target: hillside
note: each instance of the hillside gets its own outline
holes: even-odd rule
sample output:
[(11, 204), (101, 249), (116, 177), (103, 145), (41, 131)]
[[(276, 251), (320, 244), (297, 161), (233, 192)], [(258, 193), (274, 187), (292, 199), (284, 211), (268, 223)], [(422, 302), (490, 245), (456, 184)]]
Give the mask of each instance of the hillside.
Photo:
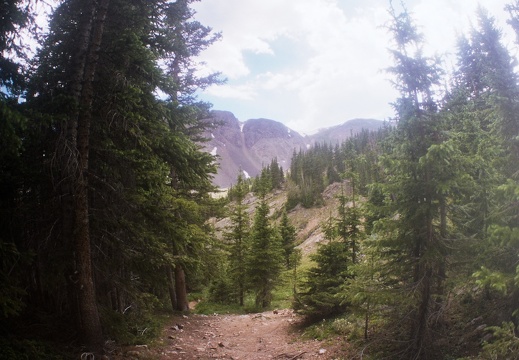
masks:
[[(336, 216), (338, 205), (337, 195), (341, 194), (341, 186), (344, 186), (345, 192), (348, 193), (348, 183), (346, 180), (343, 184), (335, 183), (328, 186), (323, 193), (323, 198), (324, 204), (319, 207), (305, 208), (299, 205), (287, 213), (291, 224), (296, 228), (297, 234), (297, 247), (302, 249), (304, 256), (314, 252), (318, 244), (324, 240), (324, 234), (320, 225), (331, 216)], [(267, 194), (267, 199), (270, 209), (270, 214), (274, 219), (278, 219), (286, 202), (287, 196), (286, 191), (280, 190)], [(259, 200), (255, 195), (249, 193), (244, 200), (244, 204), (247, 205), (249, 216), (252, 217)], [(217, 231), (217, 236), (221, 237), (223, 230), (231, 224), (229, 217), (217, 220), (213, 218), (213, 223)]]

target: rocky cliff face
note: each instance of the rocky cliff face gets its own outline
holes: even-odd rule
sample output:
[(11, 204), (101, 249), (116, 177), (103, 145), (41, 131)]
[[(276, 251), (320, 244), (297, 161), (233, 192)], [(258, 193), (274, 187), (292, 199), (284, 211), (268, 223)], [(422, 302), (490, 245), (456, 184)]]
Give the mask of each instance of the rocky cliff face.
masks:
[(244, 170), (245, 176), (254, 177), (259, 173), (264, 165), (268, 165), (273, 158), (277, 158), (278, 162), (285, 170), (289, 169), (292, 156), (294, 151), (307, 148), (316, 142), (325, 142), (334, 143), (343, 141), (353, 133), (359, 132), (362, 128), (375, 129), (382, 126), (383, 122), (375, 120), (353, 120), (350, 127), (347, 122), (336, 127), (321, 130), (315, 135), (304, 137), (277, 121), (266, 119), (250, 119), (241, 123), (231, 112), (214, 110), (210, 120), (216, 127), (205, 136), (210, 140), (203, 145), (206, 151), (218, 156), (219, 170), (212, 183), (221, 188), (227, 188), (234, 183), (240, 170)]
[(266, 119), (250, 119), (243, 123), (239, 122), (232, 113), (225, 111), (213, 111), (211, 121), (217, 127), (205, 136), (210, 140), (203, 145), (206, 151), (218, 156), (219, 170), (214, 179), (214, 184), (222, 188), (227, 188), (235, 181), (241, 168), (247, 176), (254, 177), (260, 172), (263, 166), (269, 164), (273, 158), (277, 157), (279, 163), (284, 169), (288, 169), (294, 149), (298, 150), (307, 146), (302, 136), (278, 122)]

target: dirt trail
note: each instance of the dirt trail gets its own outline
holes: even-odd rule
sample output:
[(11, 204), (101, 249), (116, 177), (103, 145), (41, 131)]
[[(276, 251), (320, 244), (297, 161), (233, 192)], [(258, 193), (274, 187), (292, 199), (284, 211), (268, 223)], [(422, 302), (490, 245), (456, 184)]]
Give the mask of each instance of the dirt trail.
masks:
[(165, 330), (163, 334), (163, 345), (156, 348), (126, 351), (126, 357), (134, 355), (138, 358), (169, 359), (187, 360), (202, 359), (254, 360), (267, 359), (289, 360), (314, 359), (346, 359), (343, 340), (328, 342), (322, 342), (314, 340), (302, 340), (297, 325), (299, 319), (291, 310), (283, 310), (258, 314), (236, 315), (217, 315), (213, 316), (193, 315), (173, 318), (172, 322)]

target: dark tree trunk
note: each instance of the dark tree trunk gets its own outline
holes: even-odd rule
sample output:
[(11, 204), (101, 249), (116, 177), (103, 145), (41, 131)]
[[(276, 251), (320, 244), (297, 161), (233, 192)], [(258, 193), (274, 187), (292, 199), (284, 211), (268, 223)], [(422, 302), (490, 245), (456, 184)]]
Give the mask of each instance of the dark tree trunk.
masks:
[(240, 306), (244, 306), (244, 287), (242, 283), (240, 281), (239, 288), (239, 304)]
[(364, 339), (367, 340), (368, 338), (369, 332), (368, 330), (369, 326), (370, 308), (370, 301), (368, 298), (367, 303), (367, 304), (364, 322), (365, 322), (364, 327)]
[[(418, 307), (415, 318), (413, 321), (411, 337), (413, 343), (411, 359), (421, 359), (427, 357), (426, 352), (427, 340), (430, 330), (429, 317), (431, 310), (431, 301), (433, 282), (433, 267), (428, 263), (423, 261), (424, 254), (417, 254), (419, 255), (416, 273), (416, 283), (419, 288), (420, 297)], [(434, 229), (432, 218), (428, 215), (426, 227), (426, 233), (424, 238), (424, 242), (422, 246), (424, 253), (426, 250), (433, 251), (427, 248), (435, 245)], [(426, 199), (432, 199), (428, 195)]]
[(177, 310), (177, 297), (175, 287), (175, 282), (174, 271), (172, 267), (173, 266), (168, 265), (167, 267), (166, 265), (166, 270), (168, 281), (168, 287), (172, 309), (173, 311)]
[[(70, 88), (70, 95), (74, 98), (76, 107), (62, 127), (62, 133), (58, 143), (57, 153), (59, 157), (61, 171), (60, 188), (61, 209), (62, 245), (66, 253), (75, 254), (74, 246), (76, 213), (75, 195), (78, 166), (77, 134), (78, 130), (79, 105), (83, 83), (84, 74), (94, 15), (94, 6), (92, 1), (87, 0), (80, 3), (82, 16), (79, 20), (79, 34), (76, 40), (76, 51), (72, 59), (72, 66)], [(68, 300), (71, 318), (76, 325), (77, 329), (81, 329), (82, 323), (79, 308), (78, 280), (77, 275), (78, 270), (74, 262), (70, 261), (66, 268), (65, 275), (67, 284)]]
[(185, 275), (183, 267), (178, 263), (175, 268), (175, 286), (177, 302), (177, 310), (182, 311), (189, 311), (189, 305), (187, 297), (187, 290), (186, 286)]
[(425, 348), (429, 329), (428, 318), (430, 310), (432, 278), (432, 269), (428, 266), (427, 266), (422, 280), (420, 294), (421, 292), (420, 304), (418, 309), (417, 318), (414, 326), (412, 359), (420, 359), (424, 358), (426, 350)]
[(436, 311), (440, 310), (442, 306), (443, 298), (445, 291), (444, 286), (445, 280), (447, 276), (446, 273), (447, 253), (443, 243), (447, 237), (447, 209), (445, 197), (444, 195), (440, 195), (440, 237), (438, 246), (440, 247), (439, 252), (442, 256), (439, 260), (437, 275), (436, 300)]
[(83, 74), (83, 84), (79, 101), (79, 111), (77, 119), (77, 173), (75, 178), (74, 195), (75, 200), (74, 245), (78, 280), (77, 284), (79, 305), (79, 317), (81, 322), (80, 333), (81, 340), (93, 353), (102, 353), (103, 339), (93, 275), (90, 232), (89, 217), (88, 188), (88, 181), (90, 130), (94, 89), (93, 84), (97, 65), (98, 55), (101, 43), (109, 0), (103, 0), (96, 4), (88, 2), (93, 9), (95, 21), (90, 21), (93, 26), (90, 36)]

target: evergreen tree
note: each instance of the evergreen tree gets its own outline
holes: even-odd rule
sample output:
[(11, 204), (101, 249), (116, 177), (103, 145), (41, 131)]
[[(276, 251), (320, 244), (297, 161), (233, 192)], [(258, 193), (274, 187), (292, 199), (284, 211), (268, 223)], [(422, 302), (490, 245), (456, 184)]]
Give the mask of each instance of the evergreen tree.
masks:
[[(356, 202), (354, 192), (350, 198), (344, 194), (344, 187), (341, 188), (341, 193), (338, 197), (339, 203), (338, 212), (338, 216), (335, 220), (335, 225), (337, 229), (337, 233), (341, 241), (347, 244), (351, 257), (351, 263), (354, 264), (357, 262), (359, 243), (363, 236), (363, 232), (361, 222), (361, 215), (358, 203)], [(351, 198), (351, 206), (348, 206), (348, 203)], [(354, 191), (354, 187), (352, 187), (352, 191)], [(351, 182), (352, 185), (355, 182)]]
[(250, 252), (249, 249), (250, 245), (249, 242), (250, 224), (246, 206), (243, 203), (244, 196), (248, 193), (248, 186), (244, 181), (241, 171), (238, 176), (237, 181), (234, 187), (235, 204), (231, 214), (231, 220), (232, 224), (229, 229), (225, 234), (225, 238), (229, 245), (229, 260), (230, 266), (229, 275), (237, 296), (240, 306), (244, 306), (244, 296), (247, 288), (246, 277), (246, 262)]
[[(472, 31), (470, 40), (465, 41), (470, 45), (475, 58), (481, 65), (481, 83), (484, 90), (468, 99), (470, 104), (477, 103), (479, 109), (484, 107), (487, 123), (482, 132), (486, 137), (480, 136), (485, 142), (484, 153), (485, 167), (478, 179), (476, 193), (484, 194), (485, 225), (481, 230), (482, 241), (476, 249), (480, 256), (476, 264), (479, 268), (474, 274), (477, 283), (489, 297), (491, 293), (506, 305), (502, 308), (503, 326), (494, 329), (496, 344), (502, 341), (512, 341), (510, 345), (502, 346), (489, 344), (488, 348), (499, 358), (509, 358), (514, 353), (513, 349), (519, 342), (516, 337), (512, 340), (507, 334), (510, 328), (517, 330), (519, 302), (519, 292), (517, 261), (518, 244), (517, 239), (517, 214), (515, 210), (517, 202), (519, 161), (517, 139), (519, 132), (519, 119), (517, 115), (519, 94), (516, 75), (513, 69), (513, 61), (506, 48), (501, 42), (501, 33), (496, 27), (494, 20), (481, 8), (478, 13), (479, 22), (478, 27)], [(519, 15), (517, 1), (507, 6), (511, 17), (509, 21), (516, 33)]]
[(294, 227), (290, 222), (285, 208), (282, 214), (281, 220), (279, 226), (279, 233), (281, 237), (282, 245), (284, 254), (285, 264), (287, 269), (291, 268), (295, 264), (291, 264), (290, 260), (292, 256), (291, 256), (294, 251), (295, 245), (296, 235), (296, 231)]
[(320, 244), (316, 253), (311, 255), (311, 259), (315, 262), (315, 266), (308, 270), (306, 274), (306, 279), (303, 284), (303, 290), (298, 293), (294, 306), (295, 310), (312, 318), (314, 317), (319, 318), (333, 316), (344, 312), (347, 307), (341, 296), (342, 287), (351, 276), (349, 265), (351, 265), (351, 257), (347, 242), (337, 240), (337, 227), (331, 216), (328, 223), (322, 225), (325, 230), (326, 238), (328, 242), (324, 244)]
[(283, 265), (283, 253), (280, 236), (270, 224), (269, 213), (269, 208), (264, 196), (256, 209), (251, 232), (251, 245), (250, 252), (247, 263), (247, 274), (251, 288), (255, 293), (255, 303), (258, 308), (265, 308), (269, 306), (272, 300), (272, 292), (276, 285)]
[(23, 308), (24, 304), (22, 299), (26, 293), (22, 279), (23, 267), (27, 266), (31, 257), (28, 250), (24, 248), (22, 241), (21, 217), (16, 215), (23, 208), (29, 206), (26, 202), (27, 197), (20, 190), (26, 178), (36, 179), (34, 175), (39, 167), (35, 166), (31, 171), (30, 163), (25, 163), (25, 157), (30, 147), (35, 145), (33, 132), (22, 112), (22, 107), (18, 102), (18, 96), (27, 88), (23, 75), (23, 66), (13, 58), (15, 54), (22, 59), (26, 57), (23, 48), (18, 45), (17, 41), (20, 31), (29, 25), (31, 18), (29, 10), (22, 1), (12, 0), (0, 3), (0, 11), (2, 18), (0, 25), (0, 141), (1, 145), (0, 154), (0, 259), (0, 286), (3, 290), (0, 299), (0, 317), (4, 319), (19, 314)]
[(435, 60), (422, 56), (422, 39), (406, 10), (398, 15), (392, 7), (390, 13), (392, 17), (390, 28), (395, 40), (396, 49), (391, 51), (396, 65), (388, 70), (396, 77), (395, 86), (400, 92), (401, 96), (394, 105), (398, 121), (392, 152), (386, 156), (384, 164), (389, 175), (387, 190), (395, 200), (391, 203), (393, 215), (380, 235), (385, 237), (379, 240), (380, 252), (385, 255), (385, 264), (391, 264), (386, 275), (400, 280), (393, 286), (394, 295), (401, 294), (398, 306), (393, 308), (393, 315), (400, 324), (406, 324), (393, 331), (405, 346), (399, 353), (398, 358), (420, 359), (434, 356), (435, 339), (431, 319), (438, 306), (435, 302), (441, 301), (446, 273), (445, 262), (447, 254), (446, 239), (446, 207), (450, 169), (441, 159), (450, 157), (450, 147), (442, 145), (443, 138), (439, 130), (440, 124), (434, 90), (440, 79), (441, 72)]
[[(201, 151), (197, 142), (206, 125), (199, 120), (206, 117), (208, 104), (196, 102), (194, 94), (196, 90), (216, 81), (216, 77), (198, 78), (194, 75), (194, 56), (217, 39), (209, 29), (192, 20), (191, 1), (107, 1), (74, 0), (57, 5), (51, 20), (50, 31), (34, 61), (34, 69), (23, 106), (34, 130), (25, 131), (23, 157), (29, 159), (34, 175), (15, 185), (17, 194), (24, 194), (22, 215), (33, 218), (34, 228), (16, 229), (16, 237), (26, 250), (35, 254), (25, 280), (27, 313), (45, 311), (55, 317), (62, 316), (75, 324), (82, 342), (95, 352), (101, 352), (103, 334), (99, 323), (108, 321), (108, 316), (100, 317), (97, 307), (102, 306), (102, 314), (121, 314), (129, 307), (143, 316), (121, 316), (122, 322), (145, 321), (145, 313), (155, 302), (150, 300), (167, 295), (168, 281), (164, 268), (173, 266), (177, 277), (174, 290), (178, 306), (184, 309), (187, 304), (185, 293), (190, 276), (202, 270), (202, 256), (206, 256), (210, 230), (206, 222), (213, 204), (208, 192), (212, 190), (211, 175), (215, 170), (212, 156)], [(170, 97), (165, 100), (156, 99), (157, 88)]]
[(284, 182), (284, 176), (283, 169), (278, 163), (277, 158), (273, 158), (271, 162), (269, 167), (271, 175), (272, 183), (272, 188), (275, 189), (279, 189)]

